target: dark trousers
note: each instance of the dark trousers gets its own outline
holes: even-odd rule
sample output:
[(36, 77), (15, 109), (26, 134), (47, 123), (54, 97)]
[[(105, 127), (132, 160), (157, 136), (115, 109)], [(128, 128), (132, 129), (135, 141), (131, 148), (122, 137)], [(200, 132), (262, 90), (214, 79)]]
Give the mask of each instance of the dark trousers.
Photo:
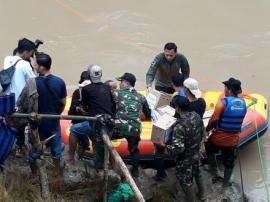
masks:
[(25, 133), (24, 135), (25, 126), (23, 127), (18, 127), (17, 130), (17, 139), (16, 143), (19, 148), (22, 149), (25, 145)]
[(228, 169), (233, 169), (234, 167), (235, 161), (237, 157), (237, 153), (238, 149), (237, 146), (229, 147), (224, 147), (216, 145), (210, 142), (207, 142), (205, 145), (206, 152), (207, 156), (209, 155), (213, 155), (221, 151), (221, 156), (224, 167)]
[(176, 91), (171, 87), (167, 87), (155, 86), (155, 89), (158, 91), (164, 92), (168, 94), (172, 94)]

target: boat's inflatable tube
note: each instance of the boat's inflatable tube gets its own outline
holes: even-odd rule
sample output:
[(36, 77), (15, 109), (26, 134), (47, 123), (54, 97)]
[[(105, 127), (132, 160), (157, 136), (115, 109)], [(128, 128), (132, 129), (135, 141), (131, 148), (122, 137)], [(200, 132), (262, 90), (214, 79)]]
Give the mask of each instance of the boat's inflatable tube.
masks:
[(14, 144), (16, 135), (16, 131), (17, 132), (15, 128), (9, 126), (2, 121), (0, 123), (0, 165), (2, 165), (10, 153)]
[[(240, 146), (247, 143), (259, 133), (263, 131), (268, 127), (269, 117), (269, 108), (267, 99), (263, 96), (259, 94), (251, 93), (253, 94), (245, 94), (244, 98), (248, 109), (242, 125), (242, 130), (239, 134), (240, 142)], [(154, 154), (154, 146), (151, 140), (152, 126), (152, 122), (148, 121), (143, 121), (142, 127), (141, 140), (139, 144), (139, 147), (141, 158), (152, 159)], [(206, 116), (204, 120), (205, 124), (207, 124), (208, 120), (211, 116), (212, 113), (208, 113), (214, 111), (215, 106), (219, 99), (224, 98), (224, 92), (208, 91), (203, 91), (202, 96), (206, 102)], [(121, 156), (128, 157), (129, 153), (127, 147), (127, 140), (123, 139), (111, 141), (113, 145)], [(61, 133), (63, 141), (67, 144), (69, 139), (69, 129), (71, 125), (70, 121), (65, 120), (61, 120)], [(71, 99), (70, 96), (67, 100), (67, 105), (64, 114), (67, 114), (70, 105)], [(257, 104), (252, 104), (255, 98)], [(140, 92), (145, 95), (145, 90)], [(90, 153), (92, 150), (90, 147)], [(249, 99), (249, 97), (253, 99)]]

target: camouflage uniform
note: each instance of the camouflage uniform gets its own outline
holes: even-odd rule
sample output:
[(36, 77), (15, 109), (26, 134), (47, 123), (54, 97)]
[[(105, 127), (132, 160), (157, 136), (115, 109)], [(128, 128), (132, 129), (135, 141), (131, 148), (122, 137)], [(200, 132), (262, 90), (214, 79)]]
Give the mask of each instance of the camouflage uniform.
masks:
[(151, 112), (145, 97), (137, 92), (133, 87), (122, 89), (113, 93), (113, 97), (116, 104), (115, 125), (118, 132), (118, 136), (126, 138), (128, 142), (128, 149), (130, 153), (132, 161), (133, 166), (138, 166), (139, 160), (138, 154), (139, 156), (138, 144), (140, 140), (140, 135), (142, 127), (141, 122), (141, 116), (142, 110), (147, 118), (151, 118)]
[(172, 154), (176, 156), (176, 174), (179, 181), (184, 191), (192, 186), (193, 182), (193, 177), (195, 177), (196, 183), (201, 176), (199, 168), (199, 157), (200, 143), (202, 138), (204, 126), (202, 120), (199, 115), (194, 112), (186, 112), (181, 114), (174, 128), (172, 140), (167, 143), (166, 147)]

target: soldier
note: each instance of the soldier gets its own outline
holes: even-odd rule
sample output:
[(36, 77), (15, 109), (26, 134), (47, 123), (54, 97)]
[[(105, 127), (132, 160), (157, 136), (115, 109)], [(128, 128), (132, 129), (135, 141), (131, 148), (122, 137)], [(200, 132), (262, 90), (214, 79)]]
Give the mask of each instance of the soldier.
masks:
[(185, 76), (183, 77), (188, 78), (190, 73), (190, 69), (188, 61), (184, 55), (180, 53), (177, 52), (177, 47), (175, 43), (167, 43), (164, 47), (164, 53), (161, 53), (157, 55), (151, 64), (146, 74), (146, 79), (147, 89), (149, 90), (152, 86), (153, 81), (155, 80), (155, 88), (156, 90), (164, 92), (170, 94), (174, 93), (174, 90), (172, 86), (172, 76), (176, 74), (181, 70), (181, 73)]
[(205, 188), (203, 184), (199, 166), (199, 159), (200, 141), (201, 143), (204, 128), (202, 120), (198, 114), (194, 112), (188, 112), (189, 104), (189, 100), (185, 97), (181, 96), (177, 96), (177, 99), (175, 100), (176, 110), (180, 115), (175, 126), (173, 130), (173, 134), (172, 139), (165, 144), (160, 140), (157, 145), (164, 146), (171, 154), (176, 156), (176, 174), (181, 186), (187, 197), (187, 201), (191, 202), (195, 201), (195, 197), (192, 190), (193, 178), (194, 177), (199, 190), (198, 196), (201, 200), (205, 200)]
[(136, 80), (135, 76), (130, 73), (124, 73), (126, 74), (116, 79), (121, 82), (120, 84), (120, 90), (114, 92), (113, 96), (116, 104), (115, 125), (116, 130), (120, 132), (119, 133), (120, 137), (126, 138), (128, 142), (128, 149), (130, 153), (132, 164), (132, 168), (131, 172), (134, 177), (138, 177), (139, 173), (138, 171), (139, 161), (139, 153), (138, 146), (140, 139), (140, 135), (142, 127), (141, 122), (141, 116), (142, 110), (147, 118), (151, 119), (151, 111), (145, 98), (145, 97), (138, 93), (134, 88)]

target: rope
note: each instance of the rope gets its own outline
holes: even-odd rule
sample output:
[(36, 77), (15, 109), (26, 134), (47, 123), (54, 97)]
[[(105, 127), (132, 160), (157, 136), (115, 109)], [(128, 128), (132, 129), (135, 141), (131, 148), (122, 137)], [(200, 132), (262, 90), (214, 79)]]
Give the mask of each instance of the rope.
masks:
[(269, 191), (266, 183), (267, 181), (267, 175), (265, 171), (265, 165), (264, 167), (263, 157), (261, 149), (261, 144), (260, 142), (258, 129), (256, 117), (255, 110), (255, 104), (254, 106), (254, 117), (256, 133), (257, 141), (258, 150), (260, 162), (260, 172), (262, 177), (266, 192), (267, 196), (267, 201), (270, 202), (270, 200)]
[(243, 202), (245, 201), (245, 195), (243, 181), (242, 169), (240, 157), (240, 150), (239, 148), (238, 154), (238, 158), (239, 166), (240, 174), (241, 184), (242, 194), (242, 198)]

